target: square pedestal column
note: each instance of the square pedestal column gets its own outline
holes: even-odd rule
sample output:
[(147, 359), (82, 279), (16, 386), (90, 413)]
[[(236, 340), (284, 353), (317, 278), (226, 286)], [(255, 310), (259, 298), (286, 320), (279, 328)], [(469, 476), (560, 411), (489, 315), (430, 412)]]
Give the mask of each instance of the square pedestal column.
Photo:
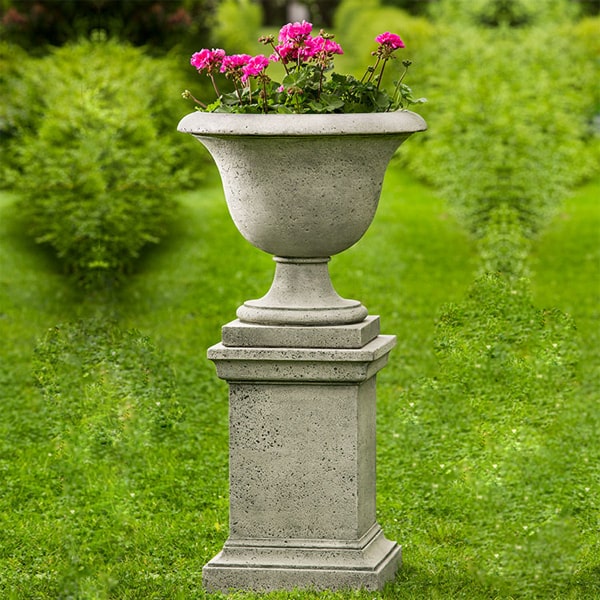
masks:
[[(249, 326), (234, 321), (223, 329), (223, 342), (241, 344), (232, 347), (221, 343), (209, 348), (208, 357), (216, 363), (218, 376), (230, 384), (230, 534), (221, 552), (203, 568), (203, 584), (208, 590), (345, 589), (355, 588), (378, 589), (395, 575), (401, 559), (401, 547), (385, 538), (376, 520), (376, 374), (386, 363), (396, 337), (378, 335), (378, 319), (372, 316), (359, 325), (332, 327), (310, 327), (303, 338), (301, 328)], [(295, 347), (285, 346), (286, 339), (295, 342)], [(252, 345), (258, 339), (263, 346)]]

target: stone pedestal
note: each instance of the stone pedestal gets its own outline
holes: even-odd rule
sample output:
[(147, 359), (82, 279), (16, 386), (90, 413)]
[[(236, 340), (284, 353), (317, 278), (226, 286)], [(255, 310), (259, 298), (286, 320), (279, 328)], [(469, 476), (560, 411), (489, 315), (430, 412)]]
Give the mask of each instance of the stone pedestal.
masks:
[(379, 318), (371, 316), (356, 325), (305, 327), (249, 325), (236, 320), (223, 328), (223, 342), (210, 348), (207, 355), (215, 363), (218, 376), (230, 384), (230, 534), (221, 552), (203, 568), (203, 584), (208, 591), (246, 590), (379, 588), (394, 576), (401, 559), (401, 547), (385, 538), (376, 520), (376, 374), (386, 363), (396, 337), (379, 335)]

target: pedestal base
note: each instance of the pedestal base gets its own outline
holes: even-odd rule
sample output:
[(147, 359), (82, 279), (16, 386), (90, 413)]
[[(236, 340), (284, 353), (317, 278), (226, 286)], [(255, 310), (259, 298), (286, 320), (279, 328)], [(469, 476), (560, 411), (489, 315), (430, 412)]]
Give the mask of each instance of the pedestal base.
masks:
[[(379, 589), (393, 577), (400, 563), (401, 547), (385, 538), (376, 520), (376, 373), (385, 366), (396, 337), (378, 334), (378, 319), (374, 317), (360, 325), (328, 326), (307, 333), (303, 325), (290, 337), (289, 327), (230, 325), (224, 329), (230, 343), (237, 340), (239, 347), (219, 343), (208, 350), (208, 357), (215, 362), (218, 376), (229, 383), (230, 506), (229, 537), (222, 550), (203, 570), (204, 584), (208, 590), (348, 589), (353, 588)], [(308, 347), (300, 342), (303, 335), (323, 347)], [(281, 347), (287, 336), (297, 341), (299, 346)], [(342, 348), (343, 339), (358, 347), (361, 340), (369, 340), (360, 347)]]
[(401, 549), (397, 544), (386, 539), (379, 526), (375, 525), (362, 539), (356, 542), (333, 540), (246, 540), (228, 541), (221, 552), (203, 568), (203, 584), (206, 590), (226, 592), (232, 589), (240, 589), (256, 591), (271, 591), (285, 589), (337, 590), (352, 589), (380, 590), (387, 581), (393, 580), (401, 561)]

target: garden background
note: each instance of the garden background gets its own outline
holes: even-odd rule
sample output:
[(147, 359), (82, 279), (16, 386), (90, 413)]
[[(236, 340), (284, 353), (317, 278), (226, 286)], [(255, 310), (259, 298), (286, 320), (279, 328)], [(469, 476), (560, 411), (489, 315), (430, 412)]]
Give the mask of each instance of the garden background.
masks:
[[(260, 52), (259, 35), (276, 31), (286, 18), (282, 1), (190, 0), (179, 2), (25, 1), (1, 0), (0, 95), (0, 595), (4, 598), (219, 598), (201, 590), (201, 569), (227, 538), (227, 390), (204, 355), (243, 301), (264, 294), (272, 280), (272, 259), (245, 243), (229, 219), (215, 167), (199, 143), (174, 131), (180, 117), (194, 109), (181, 90), (208, 97), (211, 87), (188, 66), (190, 53), (208, 45), (234, 52)], [(310, 0), (311, 19), (333, 31), (345, 50), (335, 69), (361, 76), (378, 32), (397, 31), (407, 44), (402, 57), (413, 61), (407, 82), (429, 103), (417, 107), (430, 126), (403, 145), (388, 170), (377, 217), (363, 241), (331, 262), (332, 279), (342, 296), (359, 298), (399, 342), (378, 380), (378, 518), (387, 536), (403, 545), (404, 564), (395, 582), (380, 592), (235, 594), (234, 598), (445, 598), (595, 598), (600, 596), (600, 173), (600, 20), (597, 3), (562, 0)]]

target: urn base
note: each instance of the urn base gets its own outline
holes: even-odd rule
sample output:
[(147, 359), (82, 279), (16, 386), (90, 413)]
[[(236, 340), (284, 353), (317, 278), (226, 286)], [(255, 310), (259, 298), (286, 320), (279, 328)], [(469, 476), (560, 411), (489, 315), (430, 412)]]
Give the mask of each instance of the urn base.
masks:
[(305, 325), (309, 326), (342, 325), (359, 323), (367, 317), (369, 311), (358, 301), (341, 298), (334, 289), (329, 276), (328, 263), (331, 257), (313, 258), (287, 258), (275, 256), (276, 267), (274, 279), (268, 293), (260, 299), (247, 301), (237, 309), (237, 317), (243, 322), (262, 325)]

